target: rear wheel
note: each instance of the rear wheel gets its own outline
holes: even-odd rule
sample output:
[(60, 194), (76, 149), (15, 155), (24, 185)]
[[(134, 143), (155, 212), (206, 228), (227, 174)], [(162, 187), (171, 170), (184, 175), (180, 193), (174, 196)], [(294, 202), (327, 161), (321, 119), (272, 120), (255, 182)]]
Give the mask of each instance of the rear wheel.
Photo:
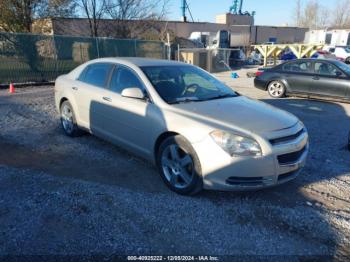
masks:
[(282, 82), (278, 81), (273, 81), (271, 82), (270, 82), (267, 89), (270, 96), (274, 98), (280, 98), (285, 96), (286, 90), (285, 86)]
[(74, 137), (82, 135), (84, 132), (80, 130), (77, 124), (75, 115), (72, 107), (68, 100), (65, 100), (61, 105), (60, 111), (61, 117), (61, 125), (64, 131), (67, 136)]
[(350, 57), (346, 58), (345, 62), (346, 64), (350, 64)]
[(161, 145), (158, 151), (157, 158), (157, 165), (162, 178), (165, 183), (171, 190), (184, 195), (193, 195), (201, 191), (203, 186), (201, 172), (201, 168), (199, 160), (194, 150), (187, 140), (181, 136), (177, 135), (166, 139)]

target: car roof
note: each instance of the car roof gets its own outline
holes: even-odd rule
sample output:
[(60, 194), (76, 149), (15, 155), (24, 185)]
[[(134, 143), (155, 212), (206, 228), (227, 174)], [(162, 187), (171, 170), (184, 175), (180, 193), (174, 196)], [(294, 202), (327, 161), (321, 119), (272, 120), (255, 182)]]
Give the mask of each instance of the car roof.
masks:
[(136, 57), (110, 57), (108, 58), (103, 58), (95, 59), (90, 61), (91, 63), (104, 62), (116, 63), (127, 64), (131, 64), (135, 65), (139, 67), (148, 66), (165, 66), (184, 65), (188, 65), (188, 64), (181, 62), (169, 60), (161, 59), (144, 58)]
[(289, 62), (306, 61), (315, 62), (337, 62), (337, 60), (333, 59), (323, 59), (307, 58), (302, 58), (300, 59), (295, 59), (287, 61), (286, 62), (286, 63)]

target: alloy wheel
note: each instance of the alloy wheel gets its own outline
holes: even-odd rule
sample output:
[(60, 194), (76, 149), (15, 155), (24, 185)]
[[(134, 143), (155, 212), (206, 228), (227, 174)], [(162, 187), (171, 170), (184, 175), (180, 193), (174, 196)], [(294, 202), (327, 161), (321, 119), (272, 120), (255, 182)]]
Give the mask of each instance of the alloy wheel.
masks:
[(72, 109), (68, 106), (70, 105), (65, 104), (62, 109), (61, 112), (61, 119), (64, 130), (68, 133), (72, 133), (74, 128), (73, 115)]
[(165, 177), (170, 184), (176, 188), (180, 189), (185, 188), (190, 185), (193, 179), (194, 175), (194, 164), (191, 156), (182, 150), (178, 145), (174, 144), (170, 144), (170, 145), (166, 147), (162, 154), (161, 159), (161, 166), (164, 173)]
[(283, 95), (284, 91), (284, 87), (281, 83), (277, 82), (273, 82), (269, 85), (268, 90), (270, 95), (274, 97), (281, 97)]

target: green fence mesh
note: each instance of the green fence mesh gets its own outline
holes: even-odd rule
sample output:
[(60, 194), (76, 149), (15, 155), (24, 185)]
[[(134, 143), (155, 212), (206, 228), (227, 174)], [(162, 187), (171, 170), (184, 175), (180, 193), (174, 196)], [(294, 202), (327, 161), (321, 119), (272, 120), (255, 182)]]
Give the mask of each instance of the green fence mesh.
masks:
[(106, 57), (144, 57), (166, 59), (166, 47), (163, 42), (128, 39), (95, 38), (64, 36), (53, 36), (26, 34), (0, 33), (0, 84), (16, 83), (39, 82), (53, 81), (60, 75), (70, 71), (80, 64), (95, 58)]

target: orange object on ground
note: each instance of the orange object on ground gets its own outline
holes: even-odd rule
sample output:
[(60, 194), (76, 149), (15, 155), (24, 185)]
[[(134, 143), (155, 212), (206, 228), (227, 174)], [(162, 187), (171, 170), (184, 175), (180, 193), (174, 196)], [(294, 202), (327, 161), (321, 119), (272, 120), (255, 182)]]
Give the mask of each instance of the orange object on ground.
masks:
[(15, 89), (13, 84), (11, 82), (9, 88), (9, 93), (15, 93)]

